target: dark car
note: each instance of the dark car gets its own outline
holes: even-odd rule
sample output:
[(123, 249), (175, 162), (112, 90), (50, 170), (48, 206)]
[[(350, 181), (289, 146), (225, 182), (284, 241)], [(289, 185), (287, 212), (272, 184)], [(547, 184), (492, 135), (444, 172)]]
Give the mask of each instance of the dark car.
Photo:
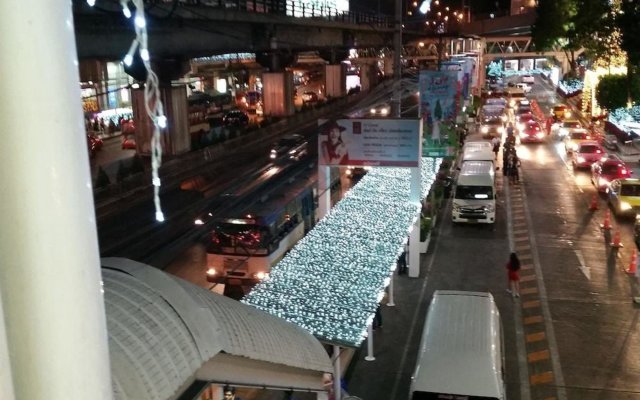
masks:
[(292, 134), (282, 138), (272, 146), (269, 156), (271, 160), (276, 160), (284, 158), (294, 160), (299, 160), (307, 155), (308, 155), (308, 141), (303, 136), (296, 134)]
[(605, 192), (609, 187), (610, 183), (616, 179), (630, 178), (632, 172), (623, 160), (614, 155), (610, 155), (605, 159), (594, 163), (591, 168), (592, 173), (591, 180), (598, 190), (598, 191)]
[(249, 124), (249, 116), (244, 112), (240, 110), (233, 110), (226, 113), (223, 118), (223, 124), (229, 126), (229, 125), (236, 126), (241, 126)]

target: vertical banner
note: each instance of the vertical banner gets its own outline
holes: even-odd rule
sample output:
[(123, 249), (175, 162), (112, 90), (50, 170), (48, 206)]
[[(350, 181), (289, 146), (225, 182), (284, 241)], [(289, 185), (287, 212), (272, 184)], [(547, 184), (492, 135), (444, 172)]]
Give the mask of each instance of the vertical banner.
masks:
[(458, 72), (454, 71), (425, 71), (420, 71), (419, 82), (420, 106), (420, 115), (423, 125), (424, 138), (429, 138), (434, 142), (440, 142), (440, 128), (441, 124), (455, 120), (458, 109), (457, 105), (458, 101), (458, 85), (457, 76)]

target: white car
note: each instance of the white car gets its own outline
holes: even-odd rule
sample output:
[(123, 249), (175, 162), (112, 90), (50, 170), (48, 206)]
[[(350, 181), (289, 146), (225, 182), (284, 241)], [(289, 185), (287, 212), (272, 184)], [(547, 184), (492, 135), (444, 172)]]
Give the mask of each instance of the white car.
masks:
[(532, 90), (532, 86), (530, 84), (522, 82), (523, 83), (518, 83), (517, 82), (516, 87), (521, 89), (523, 90), (525, 94), (527, 94)]
[(576, 131), (582, 131), (583, 129), (581, 123), (577, 120), (566, 120), (562, 122), (554, 123), (551, 128), (551, 134), (555, 137), (562, 139), (568, 136), (572, 133)]
[(528, 75), (523, 75), (521, 81), (523, 83), (527, 83), (531, 84), (535, 83), (535, 79), (533, 75), (527, 74)]

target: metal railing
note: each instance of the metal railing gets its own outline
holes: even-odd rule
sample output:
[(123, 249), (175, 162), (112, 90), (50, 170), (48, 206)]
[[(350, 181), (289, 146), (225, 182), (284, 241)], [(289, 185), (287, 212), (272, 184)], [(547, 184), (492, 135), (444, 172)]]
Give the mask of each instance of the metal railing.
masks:
[(251, 13), (257, 13), (281, 15), (299, 18), (312, 18), (343, 23), (358, 24), (367, 24), (382, 27), (393, 27), (393, 20), (391, 16), (372, 13), (347, 11), (343, 11), (329, 6), (311, 4), (298, 0), (146, 0), (151, 4), (172, 4), (177, 1), (177, 6), (199, 6), (234, 11), (239, 11)]

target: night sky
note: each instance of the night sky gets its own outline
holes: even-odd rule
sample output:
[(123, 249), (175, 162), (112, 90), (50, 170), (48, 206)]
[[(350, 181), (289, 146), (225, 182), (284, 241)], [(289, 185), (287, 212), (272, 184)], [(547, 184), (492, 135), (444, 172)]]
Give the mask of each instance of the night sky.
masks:
[[(395, 0), (350, 0), (350, 6), (351, 10), (358, 11), (367, 11), (376, 13), (379, 3), (382, 14), (393, 15)], [(510, 0), (466, 0), (466, 3), (471, 6), (471, 14), (495, 12), (499, 10), (508, 11), (510, 4)], [(441, 0), (443, 4), (458, 8), (461, 7), (463, 0)], [(414, 2), (411, 0), (403, 0), (403, 9), (406, 10), (407, 1)], [(421, 0), (415, 0), (420, 3)]]

